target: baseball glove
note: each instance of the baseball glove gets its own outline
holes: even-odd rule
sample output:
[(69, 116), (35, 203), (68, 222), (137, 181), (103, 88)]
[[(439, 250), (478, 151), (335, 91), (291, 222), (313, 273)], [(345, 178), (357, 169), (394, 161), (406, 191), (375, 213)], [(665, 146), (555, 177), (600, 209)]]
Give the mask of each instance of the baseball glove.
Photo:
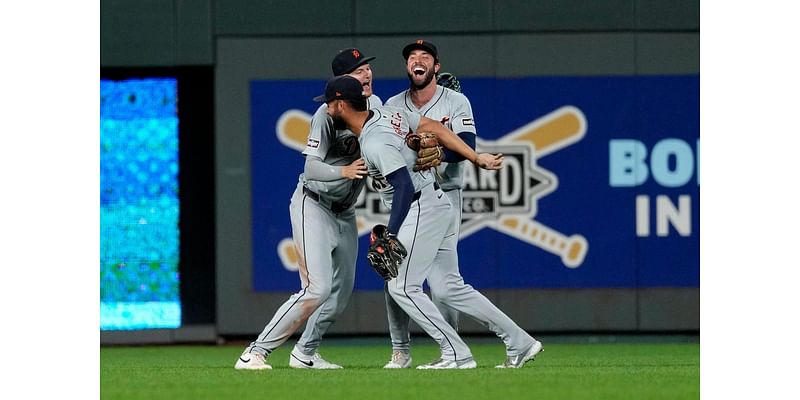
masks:
[(442, 87), (448, 88), (457, 92), (462, 93), (461, 85), (456, 76), (451, 73), (447, 72), (442, 72), (438, 74), (437, 85), (444, 86)]
[(435, 134), (427, 132), (422, 133), (412, 133), (406, 136), (406, 143), (408, 147), (417, 152), (417, 159), (413, 171), (422, 171), (440, 166), (444, 153), (438, 142)]
[(386, 282), (397, 277), (399, 266), (407, 255), (407, 251), (395, 235), (389, 233), (388, 228), (384, 225), (376, 225), (373, 229), (370, 235), (370, 246), (367, 255), (368, 261), (371, 266)]

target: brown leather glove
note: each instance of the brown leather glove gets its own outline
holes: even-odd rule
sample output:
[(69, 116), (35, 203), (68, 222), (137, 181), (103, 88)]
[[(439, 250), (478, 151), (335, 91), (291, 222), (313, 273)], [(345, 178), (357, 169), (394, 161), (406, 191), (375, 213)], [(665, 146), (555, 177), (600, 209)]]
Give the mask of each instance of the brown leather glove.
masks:
[(417, 160), (413, 171), (422, 171), (434, 168), (440, 165), (444, 154), (443, 150), (439, 145), (438, 141), (435, 134), (427, 132), (421, 133), (412, 133), (406, 136), (406, 144), (413, 150), (417, 151)]

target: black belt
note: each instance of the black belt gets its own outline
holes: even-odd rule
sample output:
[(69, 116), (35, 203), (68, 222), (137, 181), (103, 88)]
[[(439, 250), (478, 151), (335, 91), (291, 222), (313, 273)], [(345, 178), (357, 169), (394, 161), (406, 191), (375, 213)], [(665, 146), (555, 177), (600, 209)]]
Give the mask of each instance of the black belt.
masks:
[(335, 213), (340, 213), (348, 209), (350, 207), (342, 203), (336, 202), (330, 202), (329, 205), (320, 202), (320, 196), (315, 192), (304, 186), (303, 189), (303, 193), (310, 198), (319, 204), (328, 208)]

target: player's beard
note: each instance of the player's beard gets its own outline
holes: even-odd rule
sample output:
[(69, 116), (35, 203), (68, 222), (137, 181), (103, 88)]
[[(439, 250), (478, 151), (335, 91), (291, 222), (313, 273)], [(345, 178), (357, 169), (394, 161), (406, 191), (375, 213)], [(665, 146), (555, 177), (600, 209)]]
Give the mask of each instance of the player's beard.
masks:
[(417, 90), (422, 89), (428, 86), (433, 79), (435, 73), (434, 73), (433, 69), (428, 69), (425, 73), (422, 83), (417, 84), (415, 79), (416, 75), (412, 73), (407, 74), (412, 86)]
[(347, 125), (345, 121), (340, 116), (336, 115), (338, 116), (332, 116), (332, 118), (334, 125), (334, 129), (337, 130), (343, 130), (347, 129)]

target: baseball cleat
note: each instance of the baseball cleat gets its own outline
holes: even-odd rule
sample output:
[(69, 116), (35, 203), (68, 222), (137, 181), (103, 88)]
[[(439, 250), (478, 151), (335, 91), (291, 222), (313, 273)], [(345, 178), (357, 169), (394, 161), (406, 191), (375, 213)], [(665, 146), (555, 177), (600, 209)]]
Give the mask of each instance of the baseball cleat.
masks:
[(235, 369), (240, 370), (257, 370), (272, 369), (272, 366), (266, 363), (266, 356), (263, 354), (255, 352), (251, 352), (251, 348), (247, 348), (240, 356), (237, 361), (235, 365)]
[(290, 355), (289, 366), (293, 368), (316, 369), (342, 369), (342, 366), (328, 362), (322, 358), (318, 352), (316, 352), (311, 356), (306, 355), (295, 349), (293, 349)]
[(535, 341), (531, 348), (525, 352), (521, 354), (514, 356), (508, 356), (506, 360), (503, 364), (495, 366), (497, 368), (522, 368), (527, 361), (533, 360), (536, 355), (543, 351), (543, 347), (540, 341)]
[(430, 363), (417, 366), (417, 369), (471, 369), (476, 368), (477, 364), (474, 359), (475, 358), (470, 357), (470, 358), (463, 360), (458, 361), (454, 360), (450, 360), (438, 359)]
[(412, 360), (410, 353), (397, 350), (393, 351), (391, 359), (383, 368), (387, 369), (391, 369), (410, 368)]

